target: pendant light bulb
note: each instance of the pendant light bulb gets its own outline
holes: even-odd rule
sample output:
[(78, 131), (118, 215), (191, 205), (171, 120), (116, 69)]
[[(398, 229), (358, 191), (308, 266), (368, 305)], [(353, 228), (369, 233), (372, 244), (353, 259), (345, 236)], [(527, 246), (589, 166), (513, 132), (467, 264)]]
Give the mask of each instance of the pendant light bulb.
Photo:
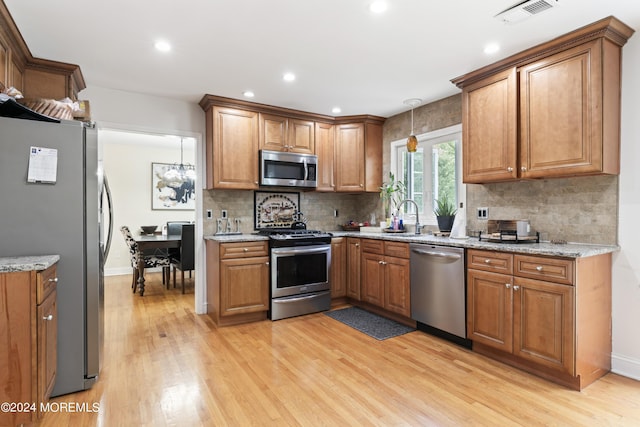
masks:
[(421, 103), (420, 99), (415, 98), (413, 99), (409, 99), (404, 101), (405, 104), (411, 106), (411, 132), (408, 138), (406, 143), (406, 147), (408, 152), (413, 153), (417, 151), (418, 142), (413, 130), (414, 126), (413, 125), (413, 110), (415, 106)]

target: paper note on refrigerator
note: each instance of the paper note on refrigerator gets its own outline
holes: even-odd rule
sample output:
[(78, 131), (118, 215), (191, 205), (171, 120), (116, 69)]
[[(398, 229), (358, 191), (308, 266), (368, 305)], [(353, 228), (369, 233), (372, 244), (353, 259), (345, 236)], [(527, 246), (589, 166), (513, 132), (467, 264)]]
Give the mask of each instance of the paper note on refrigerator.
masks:
[(30, 151), (29, 164), (27, 182), (34, 182), (55, 183), (57, 176), (57, 149), (38, 147), (31, 146)]

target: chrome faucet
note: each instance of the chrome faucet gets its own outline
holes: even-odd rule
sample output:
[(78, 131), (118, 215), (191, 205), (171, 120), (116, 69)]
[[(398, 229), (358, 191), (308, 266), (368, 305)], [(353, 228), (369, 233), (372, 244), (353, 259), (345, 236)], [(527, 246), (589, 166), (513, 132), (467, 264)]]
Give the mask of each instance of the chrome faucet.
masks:
[(410, 202), (414, 205), (416, 212), (415, 233), (416, 235), (421, 234), (420, 228), (421, 228), (419, 221), (419, 215), (418, 211), (419, 211), (417, 203), (414, 200), (410, 199), (405, 199), (398, 204), (398, 211), (406, 202)]

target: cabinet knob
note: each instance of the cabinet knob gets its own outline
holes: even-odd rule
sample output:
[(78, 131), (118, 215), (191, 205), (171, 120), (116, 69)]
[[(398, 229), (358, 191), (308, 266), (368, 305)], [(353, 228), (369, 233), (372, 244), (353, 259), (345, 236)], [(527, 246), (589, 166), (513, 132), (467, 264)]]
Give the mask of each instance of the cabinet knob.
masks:
[(524, 166), (522, 166), (521, 169), (522, 172), (526, 172), (527, 170), (528, 169)]
[(514, 284), (513, 289), (514, 291), (518, 291), (520, 287), (521, 286), (515, 285)]
[(380, 261), (377, 262), (381, 265), (384, 264), (383, 261), (380, 260)]
[(485, 264), (490, 264), (491, 262), (491, 260), (489, 259), (485, 259)]
[(56, 276), (55, 278), (51, 278), (47, 280), (50, 282), (56, 282), (56, 283), (58, 282), (58, 278)]
[(359, 247), (360, 245), (361, 244), (357, 243), (356, 242), (355, 247)]
[(51, 321), (53, 320), (53, 316), (54, 315), (50, 314), (49, 315), (42, 318), (43, 320), (47, 321)]
[(364, 186), (362, 183), (358, 185), (361, 187), (365, 187)]
[(510, 283), (506, 283), (505, 286), (508, 290), (509, 289), (511, 288), (511, 284)]
[(541, 272), (543, 269), (543, 267), (541, 266), (537, 266), (536, 269), (537, 271)]
[(268, 266), (270, 265), (270, 262), (268, 261), (264, 263)]
[(507, 167), (507, 171), (509, 172), (513, 172), (513, 168), (511, 167)]
[(248, 248), (243, 248), (243, 250), (245, 253), (249, 251)]

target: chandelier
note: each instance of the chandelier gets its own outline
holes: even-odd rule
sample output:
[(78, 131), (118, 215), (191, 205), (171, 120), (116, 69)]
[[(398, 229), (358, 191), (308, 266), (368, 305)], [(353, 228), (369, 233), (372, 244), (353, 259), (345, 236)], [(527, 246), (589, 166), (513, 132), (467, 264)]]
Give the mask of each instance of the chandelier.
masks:
[(406, 143), (407, 151), (412, 153), (416, 152), (417, 148), (418, 142), (413, 130), (413, 111), (414, 107), (420, 104), (423, 100), (416, 98), (404, 100), (404, 104), (411, 106), (411, 132), (408, 138)]
[(187, 181), (194, 181), (196, 178), (195, 166), (188, 163), (186, 165), (183, 161), (183, 139), (181, 136), (180, 140), (181, 146), (180, 150), (181, 154), (180, 164), (175, 163), (169, 166), (163, 175), (163, 179), (165, 182), (180, 185)]

